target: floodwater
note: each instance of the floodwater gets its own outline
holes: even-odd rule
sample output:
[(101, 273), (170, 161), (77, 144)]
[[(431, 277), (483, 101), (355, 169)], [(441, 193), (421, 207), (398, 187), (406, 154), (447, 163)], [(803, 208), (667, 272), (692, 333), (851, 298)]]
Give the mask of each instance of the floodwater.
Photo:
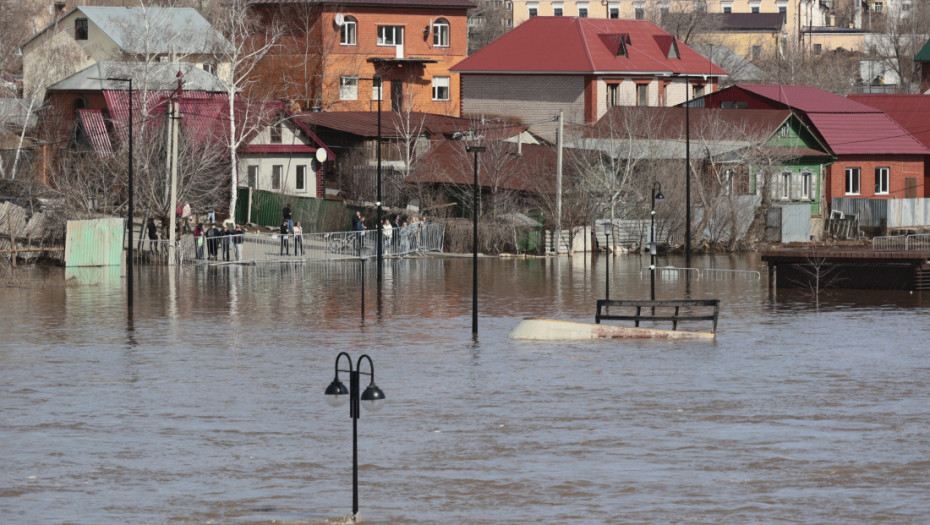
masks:
[[(21, 269), (22, 287), (0, 288), (0, 518), (3, 524), (324, 524), (344, 522), (352, 503), (352, 424), (347, 407), (331, 408), (321, 395), (333, 377), (337, 353), (369, 354), (388, 404), (378, 413), (362, 412), (358, 428), (360, 519), (369, 524), (569, 524), (926, 523), (930, 508), (930, 353), (927, 349), (930, 296), (905, 292), (829, 291), (818, 299), (800, 290), (768, 292), (764, 266), (754, 257), (695, 257), (694, 267), (760, 269), (762, 280), (658, 281), (657, 298), (720, 298), (722, 302), (717, 342), (515, 342), (507, 336), (523, 316), (593, 321), (595, 299), (604, 297), (605, 255), (594, 261), (579, 258), (480, 261), (479, 338), (471, 338), (471, 262), (469, 258), (387, 260), (379, 294), (373, 259), (366, 263), (363, 313), (360, 262), (246, 267), (137, 268), (134, 318), (128, 322), (119, 271), (92, 270), (70, 273), (64, 286), (61, 269)], [(649, 279), (639, 273), (648, 260), (620, 255), (610, 263), (611, 298), (648, 299)]]

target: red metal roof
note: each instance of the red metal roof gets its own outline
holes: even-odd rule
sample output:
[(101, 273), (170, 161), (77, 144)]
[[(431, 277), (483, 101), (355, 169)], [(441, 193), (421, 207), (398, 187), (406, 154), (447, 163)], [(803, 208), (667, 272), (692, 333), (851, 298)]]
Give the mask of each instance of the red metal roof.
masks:
[(873, 154), (885, 155), (892, 154), (904, 154), (925, 155), (930, 154), (930, 150), (884, 113), (808, 113), (808, 117), (836, 155), (850, 155)]
[(84, 129), (90, 141), (93, 150), (100, 156), (107, 157), (113, 155), (113, 150), (106, 124), (101, 110), (79, 110), (78, 112)]
[[(772, 136), (793, 113), (789, 110), (772, 110), (754, 109), (736, 110), (709, 108), (690, 108), (688, 118), (690, 118), (690, 135), (694, 138), (703, 138), (722, 139), (729, 134), (734, 138), (745, 138), (751, 136), (755, 138)], [(640, 129), (632, 130), (636, 134), (645, 134), (641, 138), (672, 139), (685, 139), (686, 107), (657, 107), (613, 106), (598, 122), (588, 135), (596, 137), (599, 132), (608, 131), (622, 134), (628, 123)]]
[(847, 98), (883, 111), (923, 144), (930, 147), (930, 96), (914, 94), (895, 94), (891, 95), (877, 94), (869, 94), (867, 95), (849, 95)]
[[(679, 41), (676, 42), (680, 57), (669, 58), (673, 37), (651, 22), (639, 20), (605, 19), (566, 17), (533, 17), (453, 67), (453, 71), (464, 73), (477, 73), (486, 72), (520, 74), (616, 74), (620, 73), (657, 74), (680, 74), (726, 76), (727, 72)], [(619, 45), (621, 38), (629, 43), (624, 46)], [(617, 55), (621, 47), (626, 51)]]
[(741, 89), (784, 105), (788, 107), (797, 109), (807, 113), (875, 113), (880, 111), (873, 108), (852, 100), (809, 86), (739, 84), (730, 89)]

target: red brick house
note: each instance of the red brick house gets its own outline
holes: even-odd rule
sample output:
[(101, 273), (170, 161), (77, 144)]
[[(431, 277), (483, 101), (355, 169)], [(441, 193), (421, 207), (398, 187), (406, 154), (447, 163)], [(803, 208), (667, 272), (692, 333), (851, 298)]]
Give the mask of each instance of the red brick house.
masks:
[(462, 74), (462, 115), (497, 117), (518, 121), (530, 126), (531, 131), (551, 140), (554, 136), (555, 117), (563, 110), (566, 122), (580, 125), (594, 123), (613, 106), (671, 106), (713, 91), (728, 73), (649, 21), (566, 17), (533, 17), (453, 67), (452, 71)]
[(930, 188), (925, 171), (926, 159), (930, 149), (882, 110), (808, 86), (752, 85), (737, 85), (706, 96), (696, 103), (709, 108), (754, 109), (794, 109), (822, 139), (836, 157), (836, 161), (828, 167), (824, 194), (828, 204), (832, 198), (842, 197), (887, 199), (930, 196)]
[[(315, 108), (331, 111), (373, 111), (380, 95), (384, 111), (409, 110), (455, 116), (459, 115), (459, 75), (450, 72), (450, 67), (467, 56), (467, 11), (475, 6), (469, 0), (258, 0), (249, 4), (266, 26), (280, 22), (285, 25), (283, 38), (256, 68), (255, 75), (267, 90), (266, 96), (283, 99), (304, 110)], [(382, 85), (377, 85), (376, 76), (382, 77)]]

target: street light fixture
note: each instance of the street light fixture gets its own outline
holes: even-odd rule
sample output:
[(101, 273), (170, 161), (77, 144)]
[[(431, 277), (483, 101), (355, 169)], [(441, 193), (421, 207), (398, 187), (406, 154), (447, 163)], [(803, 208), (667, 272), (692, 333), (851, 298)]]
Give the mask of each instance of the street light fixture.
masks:
[(651, 210), (650, 247), (651, 263), (650, 267), (651, 287), (651, 293), (650, 297), (654, 302), (655, 298), (655, 284), (656, 256), (657, 250), (655, 230), (655, 206), (657, 201), (662, 202), (665, 198), (661, 191), (661, 185), (658, 181), (654, 181), (651, 194)]
[(605, 255), (606, 253), (605, 276), (605, 299), (609, 301), (610, 299), (609, 279), (610, 275), (609, 271), (610, 253), (610, 243), (609, 239), (613, 225), (612, 221), (603, 221), (602, 223), (604, 230), (606, 240)]
[(473, 214), (473, 301), (472, 324), (472, 336), (477, 339), (478, 331), (478, 272), (477, 268), (478, 250), (478, 223), (479, 201), (479, 180), (478, 182), (479, 153), (486, 151), (486, 146), (466, 146), (466, 152), (474, 154)]
[[(366, 409), (375, 412), (382, 408), (385, 400), (385, 394), (375, 385), (373, 363), (369, 355), (361, 355), (353, 369), (351, 356), (344, 352), (340, 352), (337, 356), (335, 363), (335, 378), (325, 391), (327, 402), (334, 407), (343, 406), (348, 400), (350, 415), (353, 421), (353, 497), (352, 520), (357, 522), (358, 514), (358, 469), (357, 446), (357, 421), (360, 415), (359, 406), (364, 405)], [(370, 377), (370, 382), (364, 392), (360, 392), (360, 375), (366, 375)], [(348, 389), (339, 379), (339, 372), (348, 372), (350, 380), (350, 385)], [(339, 363), (343, 356), (348, 363), (348, 369), (339, 369)], [(361, 372), (362, 360), (367, 360), (370, 372)]]

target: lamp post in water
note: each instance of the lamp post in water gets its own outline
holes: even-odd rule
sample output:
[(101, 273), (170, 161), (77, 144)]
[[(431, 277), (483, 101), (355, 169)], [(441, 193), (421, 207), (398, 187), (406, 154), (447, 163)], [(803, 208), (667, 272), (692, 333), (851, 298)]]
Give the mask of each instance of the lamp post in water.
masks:
[(477, 338), (478, 332), (478, 272), (477, 268), (478, 250), (478, 226), (479, 200), (478, 169), (479, 153), (484, 152), (487, 148), (484, 146), (466, 146), (466, 153), (474, 153), (474, 173), (473, 196), (473, 301), (472, 324), (472, 332), (473, 338)]
[(604, 227), (606, 249), (605, 250), (606, 257), (605, 272), (605, 299), (609, 301), (610, 297), (609, 290), (609, 278), (610, 274), (609, 270), (610, 254), (610, 243), (609, 239), (613, 223), (610, 221), (603, 221), (602, 224)]
[(651, 210), (650, 247), (651, 263), (650, 267), (651, 291), (650, 299), (654, 301), (656, 299), (655, 294), (655, 281), (656, 259), (657, 251), (655, 229), (655, 206), (657, 201), (662, 202), (665, 198), (661, 191), (661, 185), (658, 181), (654, 181), (652, 189)]
[[(363, 404), (369, 410), (373, 412), (382, 409), (385, 398), (384, 393), (375, 385), (373, 362), (367, 354), (360, 356), (354, 369), (351, 357), (345, 352), (340, 352), (337, 356), (335, 363), (335, 377), (331, 384), (326, 388), (325, 393), (328, 403), (335, 407), (343, 406), (348, 400), (350, 416), (353, 421), (353, 493), (352, 520), (357, 522), (358, 512), (358, 470), (357, 447), (357, 421), (360, 415), (359, 407)], [(360, 375), (366, 375), (370, 377), (370, 382), (364, 392), (360, 392)], [(345, 372), (349, 374), (350, 384), (348, 389), (339, 379), (339, 372)], [(367, 360), (369, 367), (369, 372), (361, 372), (361, 367), (363, 360)], [(339, 364), (343, 356), (349, 367), (340, 369)]]

